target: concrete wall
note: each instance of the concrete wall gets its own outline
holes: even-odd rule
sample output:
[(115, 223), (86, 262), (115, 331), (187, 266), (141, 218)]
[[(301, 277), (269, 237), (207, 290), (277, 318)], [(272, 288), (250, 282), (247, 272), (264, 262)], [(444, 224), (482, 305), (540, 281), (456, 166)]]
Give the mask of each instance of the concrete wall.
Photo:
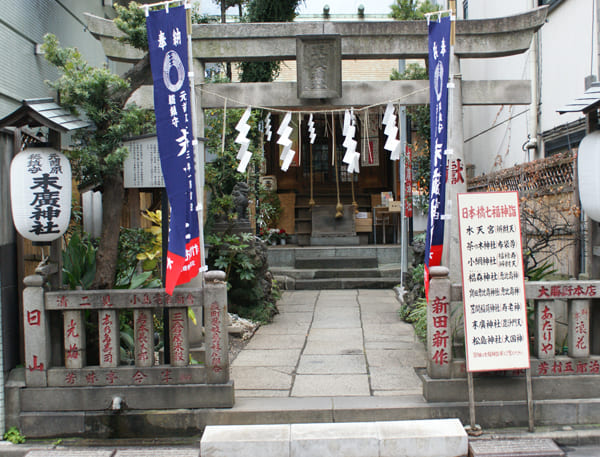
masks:
[[(585, 90), (584, 78), (589, 75), (598, 73), (596, 40), (591, 38), (597, 33), (596, 25), (592, 33), (592, 19), (596, 18), (594, 0), (578, 0), (574, 1), (564, 1), (549, 13), (546, 24), (542, 27), (540, 35), (540, 56), (542, 68), (541, 95), (542, 99), (540, 131), (546, 131), (584, 116), (580, 113), (559, 114), (555, 111), (583, 94)], [(595, 47), (592, 53), (592, 40)]]
[[(64, 0), (60, 2), (44, 0), (3, 0), (0, 21), (0, 40), (3, 52), (3, 63), (0, 67), (0, 119), (17, 109), (23, 99), (52, 96), (54, 94), (43, 81), (56, 79), (58, 74), (54, 68), (46, 62), (44, 56), (35, 54), (35, 45), (42, 43), (44, 34), (51, 32), (57, 35), (62, 46), (77, 47), (90, 64), (101, 67), (106, 61), (101, 45), (86, 28), (83, 16), (83, 12), (91, 12), (100, 16), (115, 16), (112, 7), (102, 7), (103, 0)], [(109, 68), (117, 72), (118, 66), (110, 63)]]
[[(597, 31), (596, 25), (592, 26), (595, 15), (593, 0), (563, 1), (549, 13), (545, 24), (539, 33), (539, 77), (540, 111), (538, 134), (552, 129), (582, 117), (580, 113), (560, 115), (555, 110), (584, 93), (584, 78), (591, 74), (598, 74), (597, 49), (596, 40), (592, 38)], [(493, 129), (467, 142), (465, 152), (466, 161), (475, 165), (475, 176), (491, 172), (535, 159), (533, 152), (523, 151), (522, 147), (532, 129), (533, 120), (531, 111), (524, 113), (528, 106), (494, 106), (490, 107), (464, 107), (464, 135), (466, 140), (496, 125)], [(532, 79), (530, 60), (533, 54), (529, 52), (519, 56), (494, 59), (461, 61), (463, 79)], [(468, 19), (478, 19), (505, 16), (529, 10), (534, 2), (530, 0), (508, 0), (500, 2), (492, 2), (485, 0), (469, 0)], [(462, 5), (459, 5), (459, 18), (462, 14)], [(536, 157), (543, 157), (541, 149)], [(508, 121), (511, 116), (518, 116)]]
[[(527, 139), (527, 114), (523, 114), (510, 121), (506, 121), (517, 114), (527, 110), (528, 106), (501, 106), (464, 107), (464, 137), (467, 142), (465, 146), (465, 158), (467, 163), (475, 165), (475, 176), (485, 174), (528, 161), (529, 159), (526, 153), (522, 151), (521, 146)], [(529, 52), (516, 56), (491, 59), (461, 60), (462, 80), (490, 80), (529, 79)], [(530, 0), (507, 0), (500, 2), (492, 2), (485, 0), (469, 0), (468, 9), (468, 19), (480, 19), (507, 16), (527, 11)], [(495, 125), (500, 125), (486, 133), (481, 133)], [(459, 14), (462, 14), (462, 5), (459, 5)], [(476, 138), (468, 140), (478, 134)]]

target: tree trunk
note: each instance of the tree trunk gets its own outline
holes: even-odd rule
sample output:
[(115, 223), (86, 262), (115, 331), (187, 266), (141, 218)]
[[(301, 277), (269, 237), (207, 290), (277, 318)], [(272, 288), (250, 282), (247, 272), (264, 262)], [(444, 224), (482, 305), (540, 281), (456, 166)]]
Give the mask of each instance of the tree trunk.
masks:
[(124, 196), (124, 187), (123, 178), (121, 173), (106, 175), (103, 180), (104, 185), (103, 190), (103, 202), (102, 231), (99, 248), (97, 254), (96, 263), (97, 267), (94, 282), (92, 286), (93, 289), (108, 289), (114, 286), (116, 271), (118, 252), (118, 244), (120, 229), (120, 225)]

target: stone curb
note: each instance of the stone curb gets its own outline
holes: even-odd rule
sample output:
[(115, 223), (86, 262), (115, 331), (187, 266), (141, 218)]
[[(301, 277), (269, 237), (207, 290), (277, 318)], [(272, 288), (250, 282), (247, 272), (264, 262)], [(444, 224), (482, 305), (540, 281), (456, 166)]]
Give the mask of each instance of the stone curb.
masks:
[(414, 457), (466, 457), (468, 450), (468, 438), (459, 419), (436, 419), (428, 420), (375, 422), (325, 423), (240, 426), (210, 426), (206, 428), (200, 444), (202, 457), (217, 457), (234, 455), (238, 457), (254, 457), (258, 455), (265, 457), (390, 457), (400, 455), (410, 455)]

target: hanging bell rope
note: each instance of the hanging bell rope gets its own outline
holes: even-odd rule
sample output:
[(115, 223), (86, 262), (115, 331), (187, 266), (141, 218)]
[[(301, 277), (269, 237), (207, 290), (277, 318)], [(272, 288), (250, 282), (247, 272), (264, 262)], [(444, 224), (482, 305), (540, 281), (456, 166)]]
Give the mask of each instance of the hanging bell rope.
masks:
[(358, 204), (355, 197), (354, 175), (355, 174), (351, 174), (351, 182), (352, 200), (352, 204), (354, 208), (354, 212), (357, 213), (358, 213)]
[(340, 193), (339, 176), (338, 165), (335, 136), (335, 114), (332, 113), (332, 139), (333, 145), (332, 152), (332, 156), (335, 166), (336, 187), (337, 195), (337, 201), (335, 217), (337, 219), (343, 218), (343, 206), (340, 200)]

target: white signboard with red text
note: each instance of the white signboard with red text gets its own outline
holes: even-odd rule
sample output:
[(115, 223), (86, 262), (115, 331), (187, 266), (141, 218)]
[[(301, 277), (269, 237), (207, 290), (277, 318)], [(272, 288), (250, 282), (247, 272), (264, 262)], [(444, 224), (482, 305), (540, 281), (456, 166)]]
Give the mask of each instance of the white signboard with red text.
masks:
[(493, 192), (489, 193), (464, 193), (458, 195), (459, 226), (462, 266), (464, 313), (467, 367), (468, 372), (529, 369), (529, 355), (527, 317), (518, 197), (517, 192)]

